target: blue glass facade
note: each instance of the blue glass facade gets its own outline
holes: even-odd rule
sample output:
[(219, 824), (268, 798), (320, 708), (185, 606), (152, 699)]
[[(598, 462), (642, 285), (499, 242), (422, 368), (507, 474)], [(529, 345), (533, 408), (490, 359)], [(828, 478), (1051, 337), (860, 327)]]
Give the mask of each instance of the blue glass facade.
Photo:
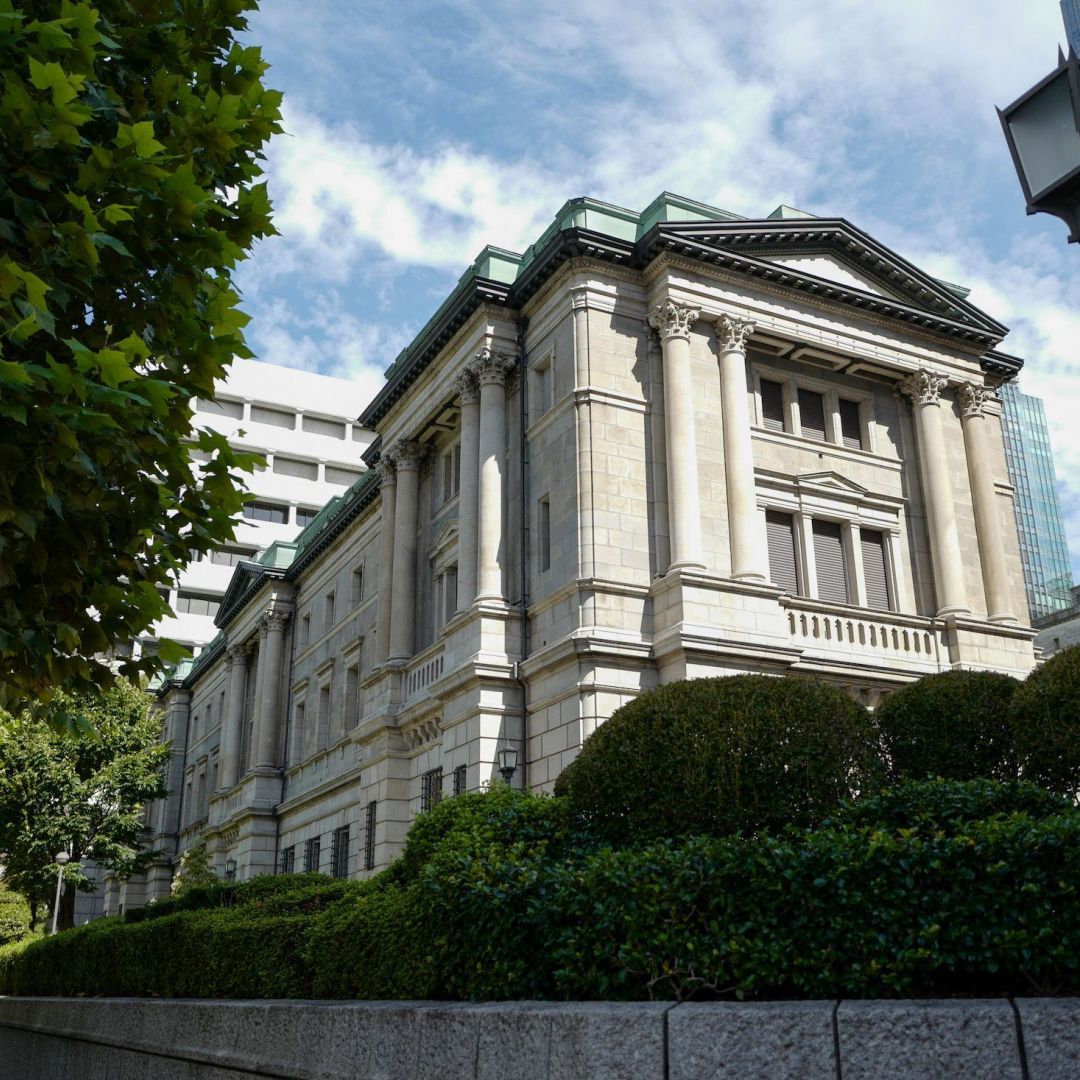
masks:
[(1015, 509), (1028, 605), (1032, 620), (1067, 608), (1071, 605), (1071, 567), (1062, 518), (1048, 428), (1042, 399), (1021, 393), (1014, 383), (1006, 383), (999, 391), (1003, 404), (1003, 436), (1009, 479), (1016, 490)]
[(1061, 6), (1068, 42), (1076, 53), (1080, 56), (1080, 0), (1061, 0)]

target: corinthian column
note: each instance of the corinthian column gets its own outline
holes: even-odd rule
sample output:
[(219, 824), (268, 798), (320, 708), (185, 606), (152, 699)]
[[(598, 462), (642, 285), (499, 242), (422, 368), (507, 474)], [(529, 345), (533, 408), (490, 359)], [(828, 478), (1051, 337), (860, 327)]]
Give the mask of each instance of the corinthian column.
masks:
[(260, 627), (261, 645), (261, 663), (265, 663), (257, 722), (255, 767), (276, 767), (279, 763), (278, 759), (280, 692), (283, 656), (283, 637), (288, 614), (273, 612), (264, 616)]
[(1011, 610), (1011, 597), (1004, 553), (1004, 544), (998, 511), (993, 474), (986, 439), (986, 403), (994, 398), (993, 391), (986, 387), (969, 383), (960, 386), (959, 397), (969, 479), (971, 488), (988, 619), (994, 622), (1015, 622), (1017, 617)]
[(389, 660), (405, 660), (412, 656), (414, 649), (414, 635), (418, 506), (418, 469), (425, 451), (421, 444), (414, 442), (398, 442), (389, 452), (389, 456), (397, 471), (397, 493), (395, 511), (393, 584), (390, 608), (390, 639)]
[(396, 473), (391, 463), (384, 458), (376, 466), (380, 474), (380, 488), (382, 500), (380, 527), (380, 558), (378, 580), (377, 622), (376, 627), (377, 653), (379, 662), (385, 662), (390, 654), (391, 613), (394, 577), (395, 521), (396, 507)]
[(767, 552), (756, 502), (753, 455), (746, 381), (746, 342), (754, 328), (752, 323), (722, 315), (717, 324), (721, 388), (725, 483), (729, 533), (731, 577), (742, 580), (764, 581), (768, 579)]
[(478, 380), (480, 389), (478, 458), (479, 465), (478, 536), (478, 599), (504, 601), (504, 538), (503, 534), (504, 492), (503, 472), (506, 447), (506, 382), (514, 360), (484, 347), (470, 365)]
[(939, 616), (970, 612), (963, 577), (963, 563), (949, 474), (941, 416), (940, 394), (947, 384), (946, 378), (926, 369), (920, 369), (898, 384), (899, 391), (911, 398), (919, 451), (921, 479), (925, 499)]
[(471, 607), (477, 591), (477, 558), (479, 495), (479, 432), (480, 394), (478, 382), (474, 371), (466, 370), (455, 380), (454, 387), (461, 399), (460, 482), (458, 512), (458, 611)]
[(239, 778), (239, 753), (242, 734), (244, 693), (247, 675), (248, 652), (241, 646), (230, 646), (226, 652), (225, 661), (227, 676), (227, 703), (226, 714), (222, 722), (221, 744), (221, 766), (219, 774), (219, 790), (227, 790), (235, 786)]
[(671, 567), (704, 569), (702, 547), (699, 489), (690, 358), (690, 328), (700, 315), (699, 309), (665, 300), (654, 309), (648, 320), (660, 337), (662, 349)]

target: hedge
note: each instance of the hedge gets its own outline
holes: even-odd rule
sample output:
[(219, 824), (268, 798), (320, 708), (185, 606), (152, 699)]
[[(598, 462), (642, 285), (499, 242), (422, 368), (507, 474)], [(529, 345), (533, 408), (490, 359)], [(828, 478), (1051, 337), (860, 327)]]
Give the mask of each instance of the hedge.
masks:
[(1009, 715), (1020, 762), (1021, 776), (1025, 779), (1074, 798), (1080, 797), (1080, 646), (1073, 646), (1053, 655), (1046, 663), (1035, 669), (1019, 687), (1012, 701)]

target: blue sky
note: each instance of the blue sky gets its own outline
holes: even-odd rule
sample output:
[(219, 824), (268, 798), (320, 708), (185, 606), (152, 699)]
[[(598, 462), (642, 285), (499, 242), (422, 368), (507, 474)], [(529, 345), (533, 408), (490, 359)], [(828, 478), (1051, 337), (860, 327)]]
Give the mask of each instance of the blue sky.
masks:
[(484, 243), (520, 250), (537, 237), (567, 198), (586, 194), (638, 210), (666, 189), (748, 216), (763, 216), (780, 203), (847, 218), (931, 273), (972, 287), (971, 300), (1013, 329), (1002, 348), (1028, 358), (1022, 389), (1046, 398), (1075, 572), (1080, 578), (1080, 246), (1065, 244), (1066, 229), (1056, 218), (1028, 217), (995, 112), (1052, 69), (1064, 32), (1057, 0), (690, 0), (664, 11), (641, 0), (472, 2), (265, 0), (250, 32), (272, 66), (266, 82), (285, 92), (285, 135), (273, 141), (267, 169), (280, 236), (262, 244), (238, 276), (250, 315), (249, 344), (263, 360), (357, 379), (376, 392), (386, 366), (421, 327)]

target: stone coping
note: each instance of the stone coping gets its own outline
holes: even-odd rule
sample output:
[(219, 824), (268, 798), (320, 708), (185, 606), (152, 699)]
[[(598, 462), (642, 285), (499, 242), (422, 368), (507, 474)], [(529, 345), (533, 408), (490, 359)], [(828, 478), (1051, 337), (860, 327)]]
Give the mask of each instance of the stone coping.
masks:
[(982, 999), (702, 1003), (507, 1002), (497, 1003), (0, 998), (0, 1080), (38, 1080), (72, 1074), (82, 1079), (151, 1077), (217, 1080), (255, 1076), (304, 1080), (458, 1080), (702, 1080), (774, 1078), (845, 1080), (950, 1080), (1076, 1080), (1080, 1075), (1080, 999)]

